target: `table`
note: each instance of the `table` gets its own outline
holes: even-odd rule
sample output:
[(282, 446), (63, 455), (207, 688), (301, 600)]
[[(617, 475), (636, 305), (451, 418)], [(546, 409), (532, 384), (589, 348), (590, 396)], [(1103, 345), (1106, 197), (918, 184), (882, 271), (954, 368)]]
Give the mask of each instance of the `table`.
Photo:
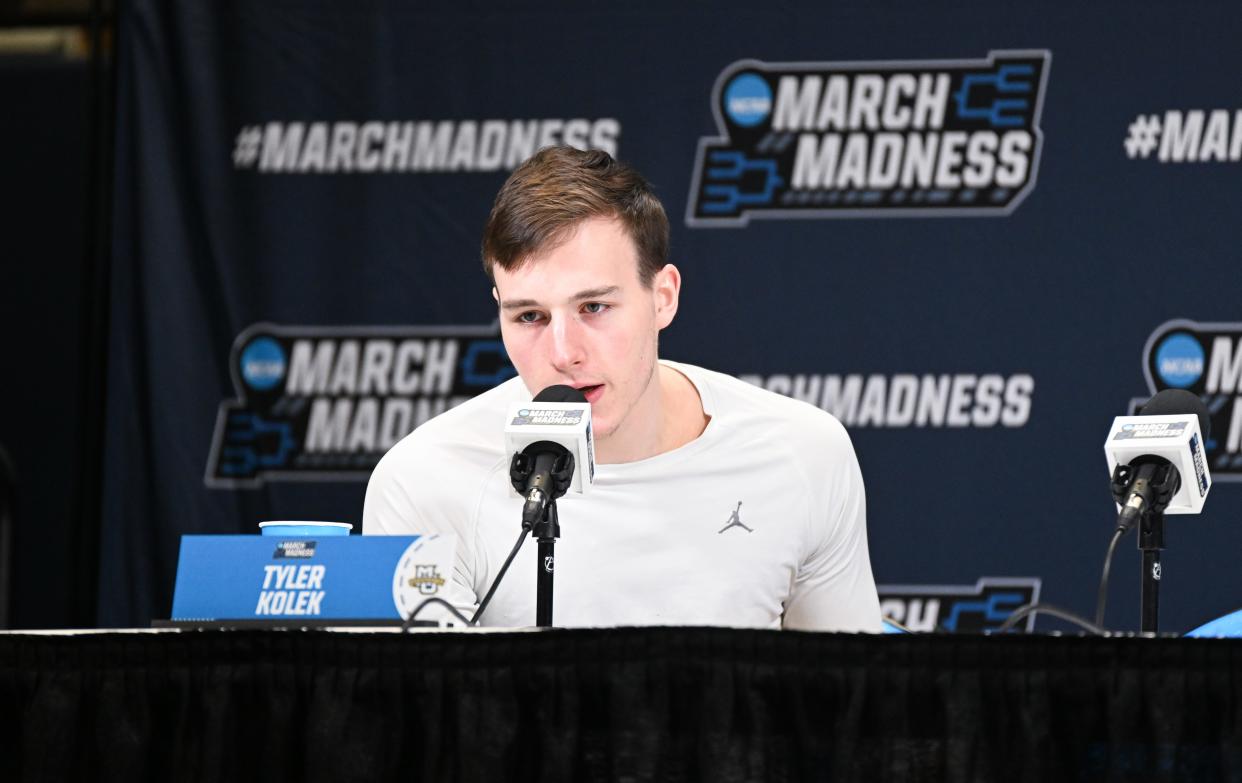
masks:
[(1242, 780), (1242, 642), (1235, 640), (926, 635), (878, 636), (706, 628), (623, 628), (506, 632), (343, 633), (327, 631), (211, 631), (51, 636), (0, 634), (0, 780), (377, 781), (611, 780), (732, 781), (866, 780)]

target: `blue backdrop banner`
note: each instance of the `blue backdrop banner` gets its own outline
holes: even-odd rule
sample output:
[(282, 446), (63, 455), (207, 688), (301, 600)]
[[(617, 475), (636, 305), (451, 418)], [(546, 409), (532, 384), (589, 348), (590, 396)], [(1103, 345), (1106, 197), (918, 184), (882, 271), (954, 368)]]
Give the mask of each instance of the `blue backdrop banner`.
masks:
[[(1234, 555), (1242, 541), (1242, 296), (1234, 204), (1242, 197), (1241, 14), (1228, 2), (1177, 6), (998, 2), (897, 8), (864, 3), (542, 3), (524, 8), (472, 1), (440, 7), (392, 2), (204, 3), (137, 0), (123, 5), (119, 58), (120, 92), (100, 623), (137, 626), (169, 615), (180, 535), (249, 532), (260, 519), (359, 519), (368, 472), (390, 444), (432, 416), (511, 376), (478, 248), (484, 219), (507, 172), (540, 147), (560, 143), (608, 150), (649, 176), (671, 217), (673, 258), (685, 278), (679, 317), (662, 336), (661, 355), (717, 369), (832, 411), (851, 431), (867, 485), (872, 563), (888, 609), (921, 627), (971, 631), (994, 627), (1021, 601), (1035, 596), (1089, 615), (1115, 513), (1102, 446), (1112, 421), (1163, 388), (1189, 388), (1209, 404), (1214, 432), (1204, 445), (1215, 484), (1203, 515), (1169, 517), (1162, 597), (1163, 627), (1183, 631), (1242, 606)], [(1137, 628), (1138, 556), (1128, 541), (1116, 557), (1108, 625)]]

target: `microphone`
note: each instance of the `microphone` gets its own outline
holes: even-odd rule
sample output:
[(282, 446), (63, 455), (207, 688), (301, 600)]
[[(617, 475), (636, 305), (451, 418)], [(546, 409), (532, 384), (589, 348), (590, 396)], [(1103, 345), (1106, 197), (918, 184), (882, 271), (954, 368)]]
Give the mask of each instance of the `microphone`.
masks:
[(1140, 411), (1140, 415), (1116, 417), (1104, 446), (1112, 479), (1113, 496), (1119, 507), (1118, 528), (1122, 531), (1128, 530), (1144, 513), (1200, 514), (1212, 480), (1204, 456), (1204, 442), (1210, 435), (1210, 417), (1205, 406), (1196, 395), (1182, 389), (1167, 389), (1156, 394)]
[(553, 615), (553, 576), (555, 568), (555, 543), (560, 534), (555, 501), (570, 489), (584, 495), (594, 480), (594, 461), (590, 405), (580, 391), (565, 385), (556, 385), (544, 389), (529, 403), (514, 403), (509, 410), (505, 429), (506, 451), (510, 461), (510, 477), (513, 494), (524, 496), (521, 530), (514, 545), (470, 621), (471, 626), (479, 621), (528, 534), (538, 541), (536, 585), (536, 626), (551, 627)]
[(505, 430), (506, 451), (510, 458), (510, 478), (514, 493), (525, 498), (522, 519), (523, 528), (530, 528), (543, 519), (550, 504), (570, 490), (584, 495), (594, 482), (594, 460), (590, 405), (580, 391), (564, 384), (545, 388), (529, 403), (514, 403), (510, 408)]

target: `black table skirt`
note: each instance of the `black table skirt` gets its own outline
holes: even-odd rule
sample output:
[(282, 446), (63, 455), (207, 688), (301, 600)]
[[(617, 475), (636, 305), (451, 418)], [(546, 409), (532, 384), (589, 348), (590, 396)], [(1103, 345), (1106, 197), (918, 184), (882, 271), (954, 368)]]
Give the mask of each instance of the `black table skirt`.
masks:
[(1242, 780), (1242, 641), (1222, 640), (843, 635), (699, 628), (634, 628), (506, 633), (345, 634), (320, 631), (214, 631), (62, 637), (0, 636), (0, 780), (376, 781), (617, 780), (642, 781), (802, 781)]

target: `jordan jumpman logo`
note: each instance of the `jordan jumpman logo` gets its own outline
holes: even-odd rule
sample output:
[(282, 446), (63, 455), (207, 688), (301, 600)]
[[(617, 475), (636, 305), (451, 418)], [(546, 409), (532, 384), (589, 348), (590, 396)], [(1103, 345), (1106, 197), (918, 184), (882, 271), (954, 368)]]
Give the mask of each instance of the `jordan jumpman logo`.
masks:
[(736, 508), (732, 513), (727, 523), (717, 534), (721, 534), (732, 527), (740, 527), (744, 529), (748, 532), (753, 532), (753, 530), (740, 521), (739, 511), (743, 503), (739, 501)]

